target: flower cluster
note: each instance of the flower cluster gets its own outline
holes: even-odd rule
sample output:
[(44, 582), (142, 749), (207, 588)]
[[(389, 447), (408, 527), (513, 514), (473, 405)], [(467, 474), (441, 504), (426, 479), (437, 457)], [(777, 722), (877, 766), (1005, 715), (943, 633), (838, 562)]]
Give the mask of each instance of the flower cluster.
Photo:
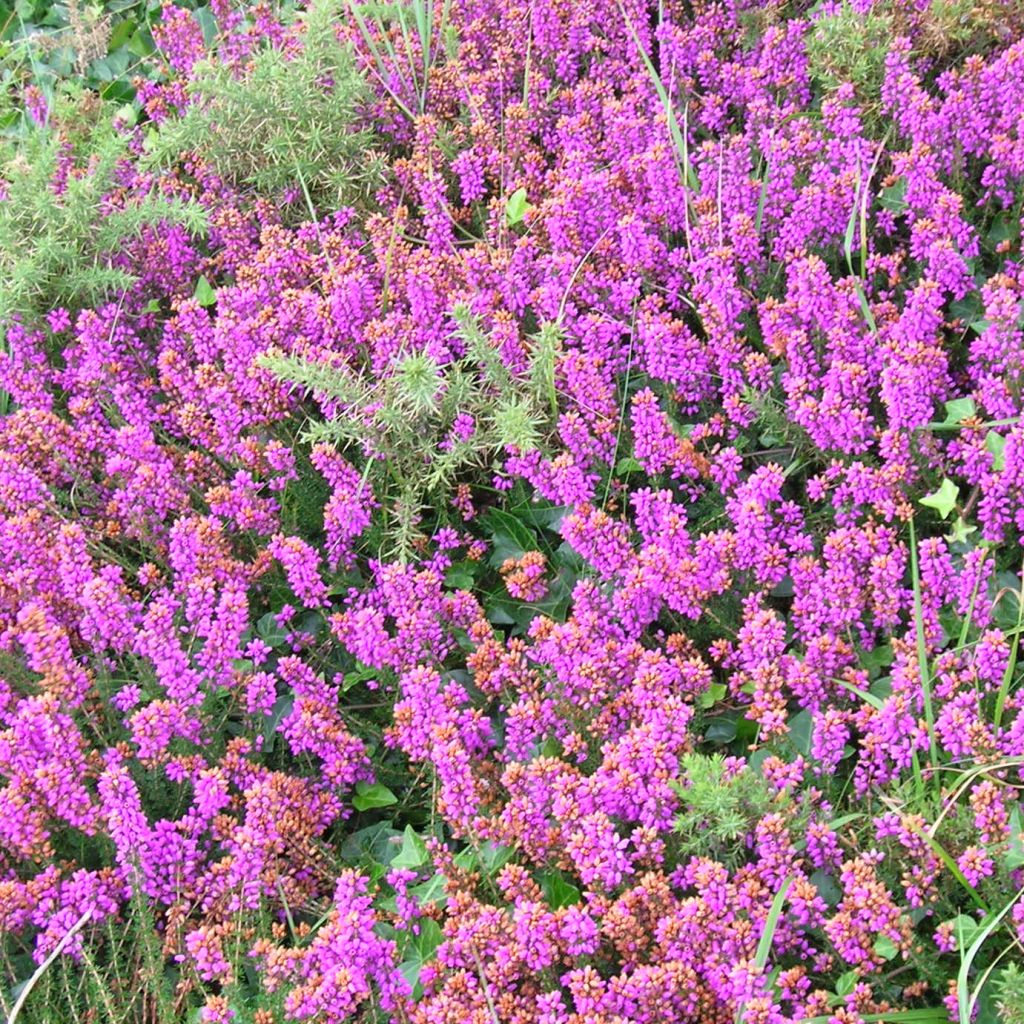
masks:
[[(1023, 20), (1009, 2), (941, 34), (938, 2), (846, 0), (792, 13), (779, 3), (461, 2), (410, 34), (410, 19), (346, 15), (329, 24), (367, 79), (360, 125), (388, 157), (379, 190), (362, 205), (317, 209), (302, 176), (281, 192), (248, 188), (196, 151), (156, 168), (143, 144), (212, 99), (190, 85), (214, 56), (243, 81), (262, 52), (290, 61), (313, 45), (301, 19), (215, 2), (216, 41), (189, 8), (166, 5), (154, 34), (168, 67), (138, 94), (149, 125), (135, 130), (103, 218), (156, 191), (206, 211), (205, 241), (179, 223), (147, 228), (110, 259), (132, 282), (111, 300), (7, 325), (0, 361), (0, 847), (0, 934), (12, 985), (45, 960), (85, 914), (62, 959), (96, 969), (121, 922), (149, 928), (150, 956), (174, 970), (174, 1001), (208, 1020), (559, 1024), (775, 1023), (951, 1007), (965, 920), (1022, 949), (1024, 694), (1019, 667), (1024, 519)], [(429, 479), (458, 453), (454, 504), (420, 511), (412, 557), (391, 561), (385, 535), (401, 504), (371, 481), (397, 476), (374, 443), (300, 437), (306, 421), (414, 422), (423, 409), (376, 402), (377, 382), (429, 370), (419, 402), (454, 401), (474, 359), (491, 420), (462, 411), (412, 468)], [(849, 82), (823, 72), (815, 44), (847, 17), (889, 27), (882, 47)], [(358, 406), (283, 381), (266, 367), (277, 358), (343, 377), (371, 398)], [(512, 441), (470, 458), (486, 426)], [(1002, 977), (986, 946), (971, 982)]]

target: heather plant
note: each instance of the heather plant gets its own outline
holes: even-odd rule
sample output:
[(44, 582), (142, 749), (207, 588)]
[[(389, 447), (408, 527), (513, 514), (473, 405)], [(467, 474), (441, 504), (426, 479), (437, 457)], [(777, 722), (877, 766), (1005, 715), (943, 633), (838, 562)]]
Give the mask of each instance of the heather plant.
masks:
[[(165, 221), (126, 237), (108, 264), (132, 279), (65, 302), (32, 292), (33, 314), (9, 326), (0, 379), (10, 402), (0, 422), (0, 909), (5, 1009), (21, 1019), (524, 1024), (940, 1024), (1014, 1020), (1024, 928), (1021, 784), (1024, 778), (1022, 325), (1020, 84), (1024, 44), (1014, 8), (953, 3), (410, 3), (396, 5), (163, 7), (151, 30), (160, 68), (139, 85), (99, 220), (155, 193), (203, 210), (205, 238)], [(87, 117), (53, 123), (31, 91), (9, 129), (40, 121), (82, 147), (75, 171), (89, 168)]]

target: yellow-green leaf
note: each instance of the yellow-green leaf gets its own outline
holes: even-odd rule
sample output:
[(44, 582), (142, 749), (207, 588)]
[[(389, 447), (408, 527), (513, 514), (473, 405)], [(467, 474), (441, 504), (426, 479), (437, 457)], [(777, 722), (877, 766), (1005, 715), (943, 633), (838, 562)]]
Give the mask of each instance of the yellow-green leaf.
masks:
[(920, 499), (919, 503), (924, 506), (935, 509), (943, 519), (947, 518), (953, 510), (959, 496), (959, 488), (950, 478), (945, 478), (938, 490)]

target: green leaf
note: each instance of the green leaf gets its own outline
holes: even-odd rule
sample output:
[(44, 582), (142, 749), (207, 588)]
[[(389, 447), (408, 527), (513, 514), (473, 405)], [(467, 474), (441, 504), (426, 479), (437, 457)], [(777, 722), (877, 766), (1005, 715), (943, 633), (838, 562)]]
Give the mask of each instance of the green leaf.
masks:
[(432, 956), (443, 940), (443, 936), (440, 926), (432, 918), (421, 922), (420, 931), (416, 941), (416, 947), (418, 951), (425, 960)]
[(425, 843), (411, 826), (407, 825), (403, 834), (403, 840), (401, 849), (391, 862), (391, 867), (413, 869), (421, 867), (429, 861), (429, 854)]
[(214, 43), (218, 34), (218, 29), (216, 19), (209, 7), (199, 7), (194, 12), (195, 17), (201, 28), (203, 35), (205, 44), (209, 46)]
[(969, 322), (978, 318), (983, 313), (983, 304), (980, 294), (973, 291), (962, 299), (953, 301), (950, 305), (950, 312), (952, 317), (964, 322)]
[(946, 535), (946, 539), (952, 543), (959, 544), (966, 544), (969, 536), (977, 531), (977, 527), (969, 525), (963, 516), (958, 516), (949, 534)]
[(852, 970), (840, 975), (836, 982), (835, 989), (836, 994), (842, 997), (850, 995), (855, 989), (859, 979), (859, 972), (856, 970)]
[(135, 56), (143, 59), (150, 56), (156, 49), (152, 36), (147, 26), (140, 26), (128, 42), (127, 49)]
[(515, 602), (499, 593), (489, 597), (484, 604), (485, 615), (490, 623), (501, 626), (510, 625), (516, 625), (518, 621), (518, 608)]
[(432, 904), (444, 907), (447, 902), (447, 896), (445, 892), (446, 876), (441, 873), (436, 873), (425, 882), (413, 887), (409, 891), (417, 900), (421, 907)]
[(527, 194), (526, 189), (521, 187), (513, 192), (508, 198), (506, 204), (506, 221), (509, 226), (514, 226), (518, 224), (522, 221), (530, 207), (527, 201)]
[(573, 511), (572, 506), (566, 505), (557, 505), (545, 503), (531, 502), (507, 509), (512, 516), (528, 527), (549, 531), (555, 534), (560, 534), (560, 527), (565, 517)]
[(894, 660), (894, 654), (890, 645), (886, 643), (878, 646), (869, 651), (862, 653), (859, 660), (861, 665), (869, 671), (869, 676), (874, 677), (878, 675), (879, 670), (892, 664)]
[(344, 675), (342, 683), (342, 691), (346, 692), (354, 686), (360, 683), (375, 679), (380, 676), (380, 671), (371, 667), (357, 663), (357, 667)]
[(897, 214), (903, 212), (907, 206), (905, 199), (907, 181), (905, 177), (901, 177), (892, 185), (882, 189), (880, 195), (880, 204), (884, 209)]
[(1016, 629), (1020, 626), (1021, 605), (1020, 600), (1022, 584), (1017, 575), (1007, 570), (1002, 570), (989, 580), (988, 595), (993, 604), (993, 617), (997, 626), (1003, 630)]
[(579, 889), (564, 879), (560, 873), (554, 872), (547, 872), (542, 879), (542, 888), (548, 903), (554, 910), (578, 904), (581, 898), (581, 894)]
[(873, 948), (875, 953), (886, 961), (890, 961), (896, 957), (899, 953), (899, 949), (895, 942), (889, 937), (885, 935), (879, 935), (874, 943)]
[(125, 48), (117, 52), (93, 62), (90, 68), (92, 77), (99, 81), (106, 82), (114, 82), (123, 76), (131, 60), (131, 55)]
[(443, 937), (440, 927), (433, 919), (428, 918), (421, 921), (419, 934), (415, 936), (406, 949), (406, 959), (398, 968), (407, 982), (414, 990), (414, 997), (419, 981), (419, 976), (423, 966), (432, 958)]
[(634, 473), (642, 472), (643, 468), (641, 464), (635, 457), (629, 456), (620, 459), (615, 466), (614, 474), (618, 477), (625, 476)]
[(397, 798), (393, 792), (381, 783), (369, 783), (361, 781), (356, 784), (356, 791), (353, 797), (353, 806), (359, 811), (364, 811), (375, 808), (385, 807), (397, 803)]
[(558, 739), (552, 736), (547, 736), (542, 744), (534, 745), (533, 750), (533, 757), (544, 757), (557, 758), (561, 757), (563, 753), (563, 749), (562, 745)]
[(974, 400), (968, 397), (953, 400), (945, 402), (944, 406), (946, 413), (945, 424), (957, 424), (966, 419), (975, 415), (976, 411), (976, 406)]
[(118, 112), (119, 119), (129, 125), (134, 125), (139, 114), (131, 105), (131, 101), (135, 98), (136, 92), (133, 86), (123, 79), (118, 79), (103, 87), (100, 94), (103, 99), (111, 103), (118, 103), (122, 105)]
[(354, 865), (363, 865), (374, 864), (387, 865), (396, 855), (396, 841), (402, 834), (391, 826), (388, 822), (379, 822), (348, 835), (341, 848), (340, 855), (345, 862)]
[(512, 859), (514, 852), (512, 848), (496, 844), (490, 840), (480, 846), (478, 858), (481, 867), (489, 874), (498, 870)]
[(136, 30), (136, 24), (134, 20), (130, 18), (123, 18), (116, 26), (111, 33), (108, 43), (108, 52), (112, 53), (128, 42)]
[(870, 685), (869, 690), (869, 694), (878, 701), (877, 707), (881, 707), (882, 702), (888, 699), (892, 694), (892, 681), (891, 676), (881, 676)]
[(705, 691), (700, 695), (698, 703), (702, 709), (709, 709), (726, 696), (727, 692), (727, 685), (719, 683), (714, 683)]
[(477, 856), (476, 851), (472, 846), (468, 846), (453, 857), (453, 863), (462, 870), (467, 871), (473, 871), (477, 861)]
[(290, 692), (277, 698), (270, 713), (265, 719), (262, 734), (264, 741), (264, 750), (268, 753), (272, 752), (275, 744), (277, 730), (283, 718), (290, 714), (294, 704), (294, 695)]
[(460, 868), (466, 871), (482, 871), (488, 874), (492, 874), (506, 864), (512, 857), (514, 851), (508, 847), (500, 846), (489, 841), (477, 846), (468, 846), (454, 856), (454, 863)]
[(475, 575), (479, 568), (480, 562), (461, 561), (452, 565), (445, 574), (445, 584), (457, 590), (472, 590), (475, 582)]
[(724, 716), (711, 721), (705, 733), (705, 740), (712, 743), (727, 744), (736, 738), (737, 732), (737, 722), (735, 716)]
[(945, 923), (952, 926), (953, 934), (956, 938), (958, 951), (963, 952), (968, 949), (983, 926), (975, 919), (963, 913)]
[(207, 307), (215, 305), (216, 301), (216, 292), (205, 276), (201, 276), (198, 282), (193, 296), (200, 306)]
[(946, 519), (954, 508), (959, 496), (959, 487), (948, 478), (944, 479), (938, 490), (918, 500), (920, 505), (936, 509), (942, 518)]
[[(836, 907), (842, 899), (843, 891), (833, 876), (821, 870), (817, 870), (810, 876), (809, 880), (816, 888), (819, 895), (829, 907)], [(837, 992), (842, 995), (849, 994), (841, 992), (837, 988)], [(849, 972), (855, 974), (857, 972)]]
[(1018, 232), (1018, 224), (1015, 219), (1011, 219), (1006, 213), (1002, 213), (994, 219), (991, 227), (986, 236), (990, 243), (996, 244), (1014, 239)]
[(1010, 816), (1009, 827), (1009, 842), (1005, 862), (1007, 869), (1013, 870), (1024, 866), (1024, 827), (1019, 806), (1015, 806)]
[(985, 443), (985, 448), (993, 457), (992, 466), (993, 472), (1001, 472), (1005, 466), (1005, 453), (1006, 437), (993, 430), (989, 430), (986, 436)]
[(498, 568), (508, 557), (518, 557), (526, 552), (537, 548), (537, 542), (534, 534), (519, 519), (497, 508), (492, 508), (479, 518), (479, 522), (492, 538), (493, 548), (488, 564)]
[(287, 631), (278, 625), (274, 613), (267, 613), (256, 622), (256, 631), (259, 637), (271, 648), (281, 647), (287, 640)]
[(790, 739), (802, 755), (809, 757), (813, 730), (813, 718), (807, 710), (802, 710), (789, 719), (788, 728)]

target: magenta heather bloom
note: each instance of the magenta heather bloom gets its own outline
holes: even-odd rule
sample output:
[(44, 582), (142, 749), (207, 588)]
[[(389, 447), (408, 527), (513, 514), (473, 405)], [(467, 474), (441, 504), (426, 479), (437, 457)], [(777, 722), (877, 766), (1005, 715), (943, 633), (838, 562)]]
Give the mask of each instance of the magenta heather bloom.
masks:
[[(1021, 226), (1024, 24), (1015, 4), (841, 3), (509, 3), (455, 4), (421, 32), (403, 33), (387, 11), (366, 22), (214, 0), (207, 14), (168, 4), (152, 25), (157, 50), (137, 93), (146, 118), (115, 128), (128, 143), (89, 229), (100, 240), (148, 200), (192, 202), (207, 224), (151, 222), (90, 267), (132, 283), (87, 301), (72, 265), (3, 325), (0, 382), (0, 924), (7, 960), (43, 962), (77, 923), (67, 966), (106, 964), (112, 928), (152, 919), (156, 954), (175, 966), (183, 1012), (216, 1022), (284, 1013), (286, 1020), (549, 1024), (776, 1024), (823, 1017), (841, 1024), (956, 1004), (943, 985), (961, 970), (955, 923), (982, 902), (998, 913), (1018, 894), (1024, 709), (1017, 652), (1024, 483)], [(210, 146), (154, 164), (144, 136), (170, 139), (204, 93), (205, 60), (225, 67), (239, 90), (313, 68), (315, 95), (341, 101), (345, 68), (320, 59), (335, 36), (365, 79), (351, 126), (365, 158), (311, 182), (286, 170), (271, 192), (210, 165)], [(385, 407), (379, 382), (417, 351), (437, 363), (445, 426), (418, 467), (431, 478), (464, 449), (478, 451), (417, 515), (422, 533), (403, 562), (385, 557), (407, 484), (379, 444), (303, 426), (366, 413), (420, 430), (408, 410)], [(44, 196), (66, 214), (95, 165), (36, 85), (25, 86), (19, 133), (52, 133), (55, 156)], [(292, 389), (267, 367), (278, 356), (311, 362), (365, 390), (364, 404)], [(452, 368), (469, 348), (454, 323), (467, 307), (480, 325), (485, 396), (467, 412)], [(530, 442), (493, 452), (512, 395)], [(332, 186), (379, 165), (381, 176), (337, 210)], [(979, 950), (969, 982), (1003, 979), (994, 943)], [(6, 161), (0, 206), (16, 194), (17, 159)], [(1006, 934), (1024, 929), (1019, 905), (999, 919)]]
[(316, 607), (326, 603), (327, 590), (319, 574), (319, 558), (317, 552), (305, 542), (295, 537), (288, 537), (278, 534), (273, 538), (268, 546), (269, 553), (279, 561), (285, 570), (289, 584), (296, 596), (308, 607)]

